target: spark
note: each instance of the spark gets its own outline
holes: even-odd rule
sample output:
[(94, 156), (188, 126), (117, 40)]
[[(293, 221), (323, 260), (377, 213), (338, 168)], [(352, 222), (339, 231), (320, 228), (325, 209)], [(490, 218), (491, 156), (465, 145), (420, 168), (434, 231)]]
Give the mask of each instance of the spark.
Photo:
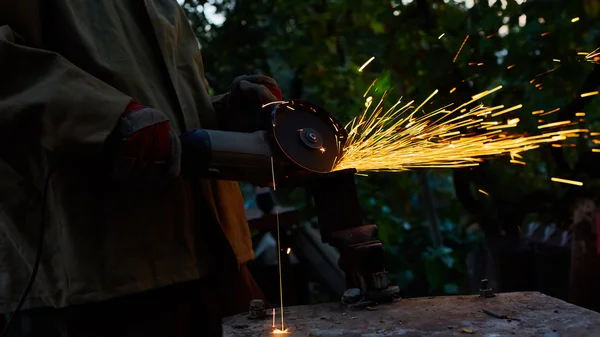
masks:
[(582, 98), (592, 96), (599, 94), (599, 91), (592, 91), (594, 92), (590, 92), (584, 93), (580, 95)]
[(600, 149), (592, 149), (592, 152), (600, 152)]
[(478, 189), (479, 192), (487, 196), (489, 196), (488, 192), (485, 191), (481, 189)]
[(514, 67), (516, 65), (514, 64), (510, 65), (506, 68), (509, 69), (510, 69)]
[(456, 62), (457, 59), (460, 53), (469, 37), (469, 35), (467, 35), (461, 45), (458, 51), (453, 60), (453, 63)]
[(368, 93), (374, 85), (378, 80), (380, 78), (376, 78), (371, 84), (366, 91), (363, 96), (364, 97), (366, 97)]
[[(279, 211), (280, 210), (276, 209), (276, 218), (277, 240), (278, 259), (279, 281), (279, 293), (280, 297), (281, 317), (281, 331), (285, 332), (287, 331), (284, 327), (284, 317), (283, 302), (282, 279), (281, 253), (280, 232), (280, 226)], [(272, 156), (271, 159), (271, 163), (273, 190), (276, 191), (276, 182), (275, 178), (274, 161)]]
[(490, 116), (495, 117), (501, 115), (505, 113), (509, 112), (522, 108), (522, 104), (519, 104), (519, 105), (503, 110), (493, 114)]
[(365, 67), (372, 62), (375, 58), (374, 56), (372, 57), (361, 66), (358, 70), (360, 72), (362, 72)]
[(553, 59), (554, 62), (559, 62), (560, 64), (561, 60), (559, 59)]
[(454, 87), (448, 92), (450, 93), (454, 93), (452, 92), (456, 91), (456, 87)]
[(593, 136), (600, 136), (600, 132), (591, 132), (590, 135)]
[(270, 102), (262, 105), (262, 108), (264, 108), (271, 105), (280, 104), (286, 104), (289, 102), (287, 101), (272, 101), (274, 102)]
[[(557, 67), (551, 69), (536, 75), (535, 76), (536, 78), (550, 73), (553, 72), (559, 68), (561, 66), (557, 66)], [(535, 79), (534, 79), (530, 81), (530, 83), (534, 83), (532, 82), (535, 81)]]
[(581, 117), (586, 115), (585, 112), (578, 112), (577, 111), (576, 116)]
[[(492, 112), (503, 108), (503, 106), (487, 107), (477, 101), (501, 88), (501, 86), (473, 96), (471, 100), (461, 104), (456, 107), (452, 104), (430, 111), (420, 109), (437, 94), (437, 90), (414, 109), (413, 100), (400, 107), (400, 100), (390, 108), (384, 108), (384, 103), (389, 94), (386, 90), (378, 104), (373, 104), (347, 124), (348, 136), (343, 155), (335, 164), (334, 170), (353, 168), (360, 172), (396, 172), (419, 168), (451, 168), (477, 166), (484, 160), (492, 157), (510, 154), (515, 157), (520, 153), (537, 148), (541, 145), (566, 139), (568, 135), (587, 131), (579, 129), (543, 131), (536, 135), (511, 134), (504, 130), (518, 126), (519, 118), (501, 120), (503, 114), (521, 108), (521, 104), (496, 112), (493, 118)], [(548, 124), (541, 129), (552, 127)], [(565, 124), (572, 123), (566, 120)]]
[(522, 161), (514, 160), (510, 160), (510, 163), (518, 164), (522, 165), (526, 165), (526, 163)]
[(541, 34), (542, 37), (546, 36), (552, 33), (550, 32), (545, 32)]
[(577, 55), (581, 55), (586, 56), (590, 54), (591, 53), (585, 52), (578, 52)]
[(275, 328), (276, 311), (276, 310), (274, 307), (272, 310), (272, 318), (273, 320), (272, 327)]
[(542, 116), (545, 116), (551, 114), (560, 110), (560, 108), (556, 108), (556, 109), (551, 110), (547, 112), (542, 113), (541, 112), (540, 117)]
[(441, 39), (445, 34), (446, 33), (442, 33), (438, 38), (439, 39)]
[(580, 20), (580, 18), (578, 17), (576, 17), (570, 20), (572, 21), (570, 22), (574, 23)]
[(542, 125), (538, 126), (538, 129), (549, 128), (565, 125), (571, 123), (570, 121), (558, 121), (560, 122), (555, 122)]
[(279, 329), (274, 329), (273, 332), (273, 334), (287, 334), (289, 333), (288, 329), (281, 330)]
[[(589, 53), (585, 54), (585, 60), (594, 63), (598, 63), (599, 59), (598, 56), (600, 56), (600, 51), (599, 53), (600, 48), (598, 48), (593, 51)], [(578, 54), (580, 54), (579, 52)]]
[(291, 248), (288, 247), (286, 253), (288, 256), (291, 252)]
[(578, 181), (570, 180), (559, 178), (552, 177), (551, 179), (552, 181), (561, 183), (570, 184), (578, 186), (582, 186), (583, 184), (583, 183)]

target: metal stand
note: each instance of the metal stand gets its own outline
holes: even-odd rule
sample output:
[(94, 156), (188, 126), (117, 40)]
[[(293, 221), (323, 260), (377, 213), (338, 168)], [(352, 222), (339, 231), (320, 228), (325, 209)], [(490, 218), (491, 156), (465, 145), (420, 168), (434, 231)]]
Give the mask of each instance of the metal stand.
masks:
[(332, 245), (340, 251), (339, 267), (346, 273), (346, 282), (348, 290), (342, 300), (347, 305), (368, 305), (369, 303), (391, 301), (399, 295), (399, 288), (390, 284), (388, 276), (384, 266), (384, 250), (382, 244), (378, 239), (377, 226), (373, 224), (369, 225), (364, 225), (354, 179), (355, 170), (344, 170), (327, 174), (317, 178), (312, 187), (312, 191), (323, 242)]

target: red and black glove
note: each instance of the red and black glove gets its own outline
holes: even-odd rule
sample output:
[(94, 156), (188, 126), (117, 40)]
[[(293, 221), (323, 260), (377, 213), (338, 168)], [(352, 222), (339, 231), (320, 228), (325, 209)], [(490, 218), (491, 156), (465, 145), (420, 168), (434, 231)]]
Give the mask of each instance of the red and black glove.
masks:
[(167, 176), (175, 177), (180, 174), (181, 146), (179, 139), (172, 130), (167, 116), (160, 111), (144, 106), (133, 100), (127, 107), (114, 131), (109, 145), (112, 149), (115, 167), (113, 172), (116, 178), (121, 179), (135, 178), (148, 179), (155, 179)]
[(228, 98), (228, 102), (226, 110), (220, 118), (221, 128), (228, 131), (249, 132), (260, 130), (264, 130), (270, 123), (269, 116), (264, 112), (263, 105), (276, 101), (282, 101), (282, 93), (275, 80), (267, 76), (257, 75), (248, 76), (244, 75), (238, 77), (233, 81)]

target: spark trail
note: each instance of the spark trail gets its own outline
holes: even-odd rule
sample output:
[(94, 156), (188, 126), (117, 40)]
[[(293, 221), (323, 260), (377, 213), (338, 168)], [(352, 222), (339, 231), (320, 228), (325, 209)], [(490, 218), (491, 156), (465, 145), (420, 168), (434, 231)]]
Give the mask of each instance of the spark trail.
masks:
[[(522, 107), (522, 104), (506, 108), (502, 106), (486, 107), (477, 101), (503, 87), (499, 86), (474, 96), (468, 101), (452, 109), (452, 104), (427, 113), (422, 110), (423, 106), (437, 94), (437, 90), (414, 109), (412, 100), (401, 106), (401, 99), (388, 109), (383, 108), (389, 92), (385, 92), (378, 104), (369, 104), (365, 111), (350, 122), (346, 127), (349, 134), (343, 155), (333, 170), (353, 168), (360, 172), (371, 171), (402, 171), (417, 168), (452, 168), (476, 166), (486, 158), (503, 155), (515, 156), (522, 152), (537, 148), (542, 144), (564, 140), (570, 135), (589, 131), (584, 129), (552, 130), (536, 135), (511, 134), (503, 130), (518, 126), (519, 118), (509, 118), (511, 112)], [(563, 123), (551, 126), (561, 127)], [(367, 100), (372, 101), (370, 95)]]

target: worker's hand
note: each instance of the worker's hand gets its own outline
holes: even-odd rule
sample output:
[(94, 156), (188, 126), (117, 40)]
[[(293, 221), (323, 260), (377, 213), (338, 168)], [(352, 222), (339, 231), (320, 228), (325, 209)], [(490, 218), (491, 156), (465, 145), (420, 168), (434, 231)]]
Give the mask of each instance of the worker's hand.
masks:
[(179, 139), (171, 129), (167, 116), (160, 111), (142, 105), (133, 100), (128, 106), (113, 133), (107, 141), (112, 156), (114, 167), (113, 176), (119, 180), (130, 179), (142, 179), (149, 180), (170, 177), (175, 177), (180, 174), (181, 146)]
[(282, 94), (275, 80), (269, 77), (258, 75), (248, 76), (244, 75), (238, 77), (233, 81), (228, 99), (228, 105), (224, 123), (224, 128), (231, 131), (250, 132), (266, 129), (270, 123), (270, 117), (262, 108), (264, 104), (282, 100)]

